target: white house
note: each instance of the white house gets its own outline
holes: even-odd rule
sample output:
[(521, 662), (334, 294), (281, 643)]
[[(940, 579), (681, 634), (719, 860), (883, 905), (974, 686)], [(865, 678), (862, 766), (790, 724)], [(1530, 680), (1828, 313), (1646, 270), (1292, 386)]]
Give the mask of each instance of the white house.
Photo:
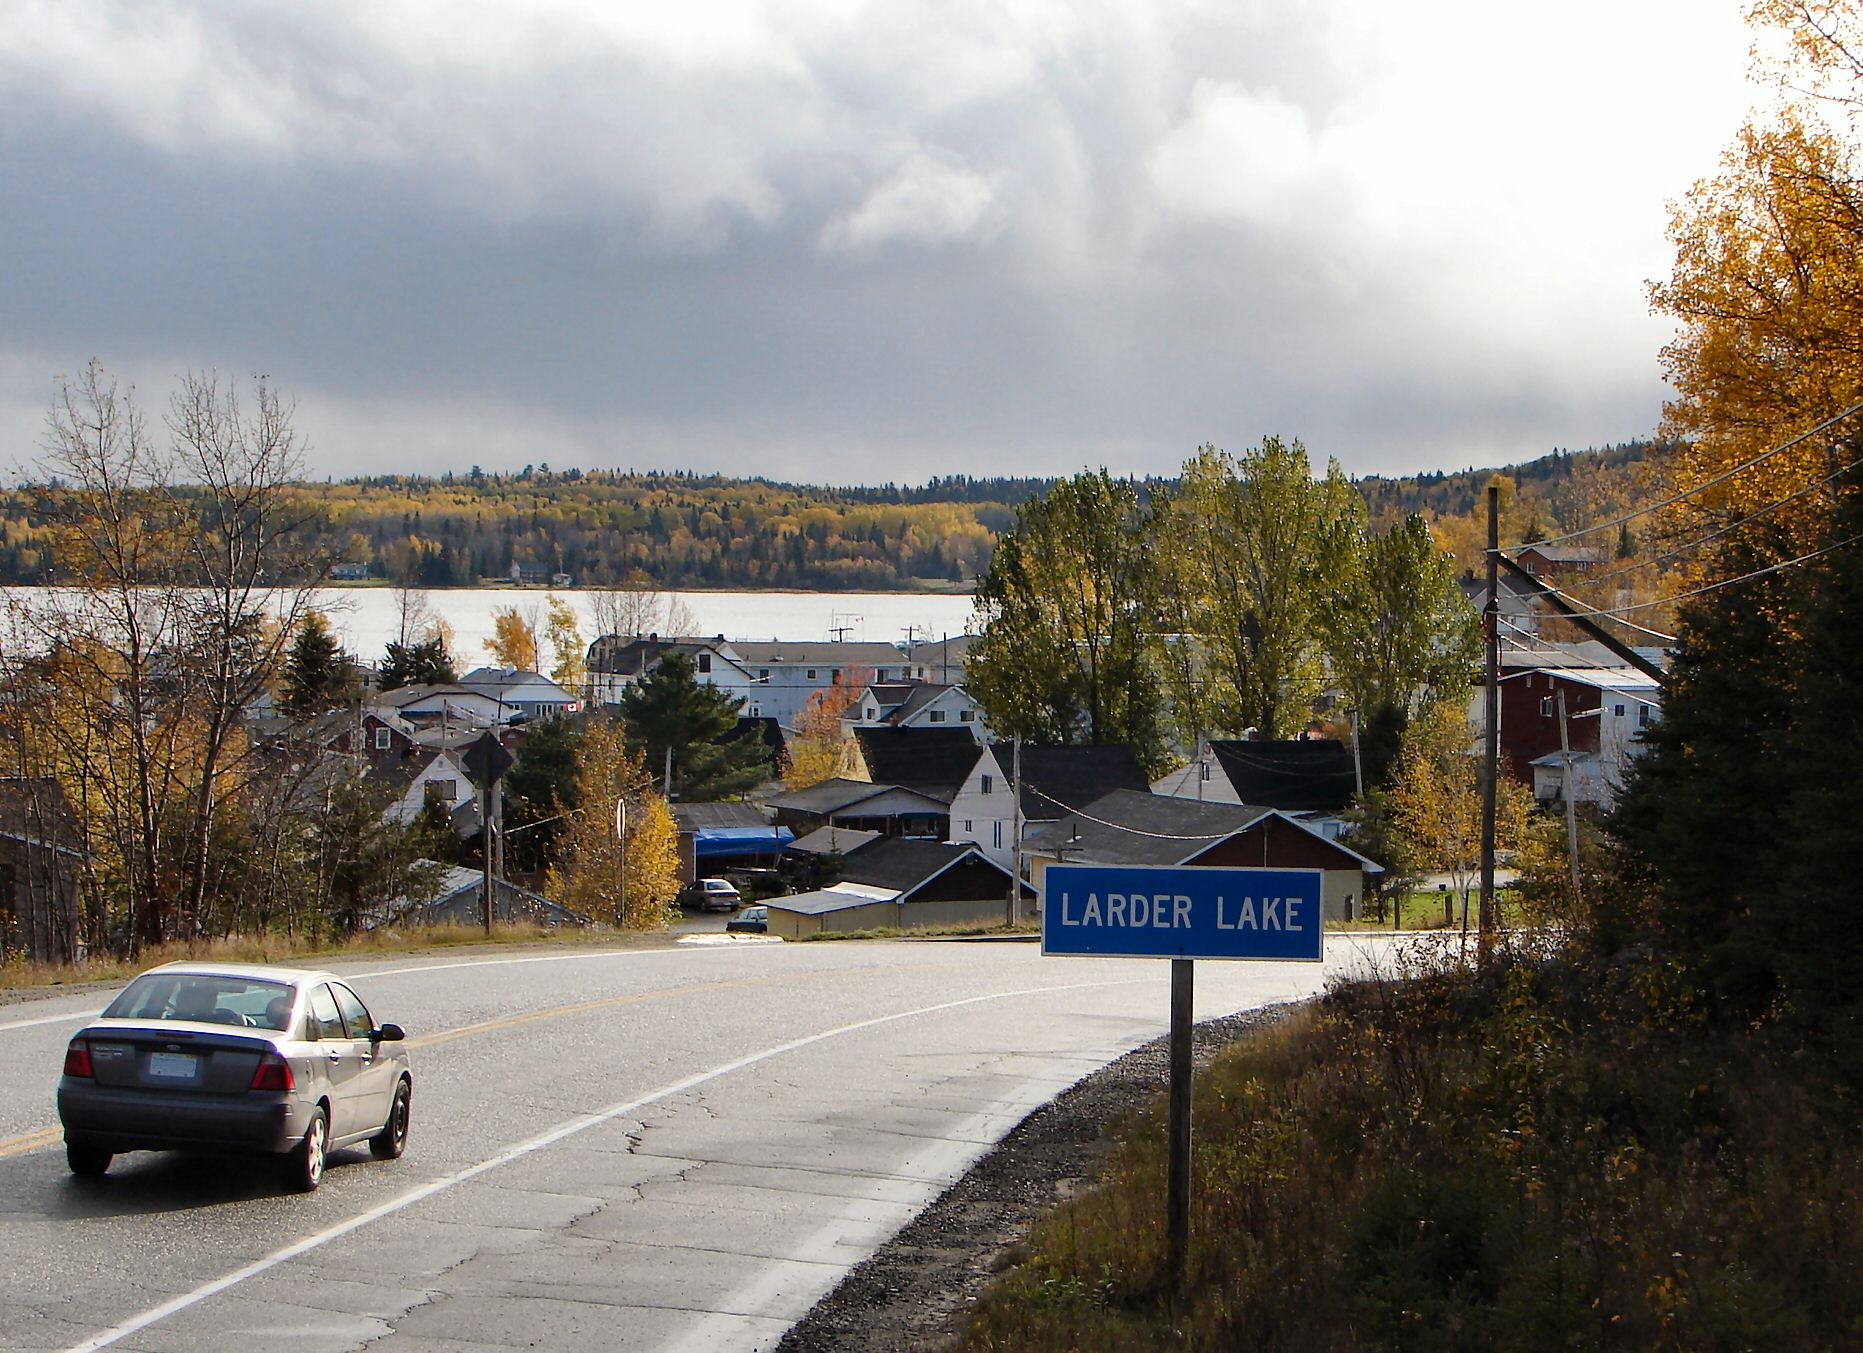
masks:
[(513, 668), (484, 667), (471, 671), (461, 678), (460, 684), (470, 690), (491, 697), (528, 719), (575, 712), (581, 708), (580, 698), (546, 676), (532, 671)]
[(435, 802), (449, 814), (475, 797), (476, 789), (451, 751), (421, 752), (399, 764), (386, 763), (371, 770), (368, 777), (406, 785), (383, 813), (383, 820), (406, 824), (412, 822), (429, 802)]
[[(1113, 791), (1150, 792), (1144, 774), (1129, 747), (1122, 744), (1098, 746), (1023, 746), (1020, 759), (1021, 791), (1020, 826), (1024, 836)], [(985, 746), (951, 801), (949, 842), (975, 844), (991, 861), (1006, 869), (1012, 866), (1018, 810), (1011, 782), (1018, 766), (1010, 743), (998, 742)]]
[(882, 683), (876, 681), (863, 692), (846, 721), (851, 726), (877, 726), (885, 724), (901, 727), (925, 727), (958, 726), (968, 728), (979, 741), (987, 741), (987, 730), (980, 707), (962, 686), (920, 682)]

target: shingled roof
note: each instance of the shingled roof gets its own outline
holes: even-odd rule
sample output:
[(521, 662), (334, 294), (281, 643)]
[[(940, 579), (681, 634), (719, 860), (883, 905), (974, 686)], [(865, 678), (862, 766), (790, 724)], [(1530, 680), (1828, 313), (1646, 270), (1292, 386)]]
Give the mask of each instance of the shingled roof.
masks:
[(1263, 741), (1212, 741), (1209, 746), (1241, 802), (1293, 812), (1340, 812), (1349, 806), (1357, 787), (1353, 753), (1337, 738)]
[(875, 782), (901, 786), (949, 804), (976, 763), (982, 749), (967, 728), (856, 727), (853, 731), (869, 774)]
[[(1149, 793), (1149, 782), (1128, 744), (1057, 746), (1023, 744), (1020, 757), (1022, 815), (1026, 822), (1051, 821), (1117, 790)], [(993, 750), (1005, 778), (1014, 774), (1015, 755), (1009, 743), (996, 743)]]

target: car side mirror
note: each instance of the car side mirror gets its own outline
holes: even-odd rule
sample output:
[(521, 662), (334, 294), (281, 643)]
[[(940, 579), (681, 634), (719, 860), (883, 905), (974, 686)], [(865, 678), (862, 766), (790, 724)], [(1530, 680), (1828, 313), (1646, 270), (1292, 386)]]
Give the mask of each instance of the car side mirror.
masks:
[(402, 1027), (393, 1023), (386, 1023), (374, 1031), (374, 1041), (381, 1042), (396, 1042), (405, 1040), (406, 1034)]

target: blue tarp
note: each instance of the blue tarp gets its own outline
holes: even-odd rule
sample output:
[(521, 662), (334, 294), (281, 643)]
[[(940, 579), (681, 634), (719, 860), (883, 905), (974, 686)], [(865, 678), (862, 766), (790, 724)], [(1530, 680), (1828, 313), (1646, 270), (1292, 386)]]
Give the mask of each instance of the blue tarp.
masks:
[(770, 828), (748, 827), (710, 827), (697, 829), (694, 834), (696, 858), (734, 856), (773, 855), (781, 852), (794, 838), (794, 833), (787, 827)]

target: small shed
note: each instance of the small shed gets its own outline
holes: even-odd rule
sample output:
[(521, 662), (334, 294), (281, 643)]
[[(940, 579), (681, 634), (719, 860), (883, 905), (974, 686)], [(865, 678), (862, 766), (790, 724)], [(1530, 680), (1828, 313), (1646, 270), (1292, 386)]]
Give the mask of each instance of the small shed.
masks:
[[(882, 837), (847, 853), (840, 881), (816, 891), (768, 900), (770, 933), (792, 939), (823, 931), (845, 931), (885, 927), (902, 929), (992, 926), (1005, 922), (1010, 875), (973, 846)], [(1032, 905), (1034, 890), (1023, 884), (1024, 912)]]

